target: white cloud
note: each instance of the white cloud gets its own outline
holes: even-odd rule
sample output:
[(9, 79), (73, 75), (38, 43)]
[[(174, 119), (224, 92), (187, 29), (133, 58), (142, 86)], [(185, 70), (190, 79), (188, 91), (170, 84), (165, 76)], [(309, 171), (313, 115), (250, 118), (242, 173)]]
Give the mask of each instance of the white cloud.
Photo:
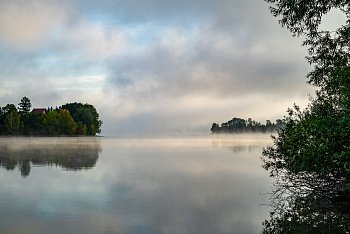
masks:
[(60, 4), (59, 1), (31, 0), (25, 1), (14, 0), (10, 1), (0, 1), (0, 39), (12, 46), (22, 49), (23, 48), (33, 47), (38, 48), (57, 30), (69, 20), (70, 16), (70, 10), (64, 4)]
[(127, 37), (126, 33), (119, 29), (114, 27), (107, 27), (103, 25), (92, 22), (84, 21), (79, 22), (79, 23), (72, 25), (66, 29), (62, 39), (65, 41), (67, 50), (73, 50), (79, 53), (83, 58), (82, 59), (92, 60), (105, 59), (116, 56), (123, 50), (127, 47)]
[[(305, 81), (306, 68), (303, 49), (290, 50), (291, 46), (285, 46), (283, 42), (258, 41), (249, 45), (236, 40), (235, 35), (227, 34), (206, 26), (199, 26), (195, 31), (173, 28), (164, 31), (163, 36), (146, 46), (145, 50), (129, 54), (117, 59), (111, 66), (114, 71), (110, 76), (110, 81), (114, 84), (116, 89), (130, 99), (137, 99), (141, 97), (145, 100), (172, 98), (195, 93), (199, 95), (208, 93), (218, 97), (236, 97), (244, 94), (255, 93), (266, 93), (272, 91), (279, 95), (297, 92), (305, 94), (308, 90)], [(296, 86), (293, 90), (290, 84), (293, 80)]]
[(300, 47), (301, 41), (291, 37), (290, 33), (278, 25), (277, 20), (270, 15), (267, 4), (262, 1), (222, 0), (216, 1), (198, 0), (160, 1), (156, 0), (134, 1), (113, 1), (109, 0), (101, 1), (50, 1), (38, 0), (22, 1), (16, 0), (11, 2), (1, 1), (0, 6), (0, 79), (7, 89), (0, 89), (0, 101), (16, 100), (22, 96), (33, 97), (33, 101), (41, 105), (53, 105), (71, 101), (90, 102), (98, 108), (105, 123), (103, 130), (111, 134), (119, 131), (160, 129), (200, 128), (207, 129), (206, 125), (218, 121), (226, 121), (234, 116), (255, 118), (260, 121), (282, 117), (286, 108), (294, 102), (305, 103), (308, 99), (307, 94), (312, 92), (312, 87), (306, 85), (306, 74), (309, 68), (304, 58), (307, 49)]

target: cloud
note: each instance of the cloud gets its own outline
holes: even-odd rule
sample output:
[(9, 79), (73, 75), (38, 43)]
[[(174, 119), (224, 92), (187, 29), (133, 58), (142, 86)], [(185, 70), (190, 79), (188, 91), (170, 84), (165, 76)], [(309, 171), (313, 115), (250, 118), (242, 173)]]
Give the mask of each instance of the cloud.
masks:
[(69, 9), (63, 4), (59, 4), (59, 1), (30, 0), (26, 1), (15, 0), (13, 1), (0, 1), (0, 39), (6, 43), (19, 48), (24, 48), (33, 46), (37, 47), (41, 46), (43, 42), (59, 29), (59, 27), (65, 24), (69, 20), (70, 14)]
[(61, 40), (58, 40), (55, 46), (57, 49), (61, 48), (67, 53), (69, 53), (76, 57), (77, 56), (82, 60), (94, 60), (92, 61), (107, 59), (114, 56), (118, 55), (119, 52), (125, 48), (127, 48), (127, 37), (126, 33), (119, 29), (114, 27), (110, 27), (96, 23), (85, 20), (82, 20), (68, 27), (62, 33)]
[[(116, 85), (116, 87), (134, 95), (139, 94), (143, 96), (152, 93), (154, 98), (172, 96), (207, 93), (209, 92), (219, 96), (234, 95), (259, 91), (264, 92), (274, 90), (284, 93), (286, 88), (279, 85), (289, 86), (289, 80), (284, 76), (298, 73), (296, 66), (293, 62), (295, 56), (304, 57), (300, 51), (292, 54), (285, 48), (260, 42), (250, 47), (236, 41), (234, 37), (225, 36), (219, 31), (204, 28), (197, 32), (185, 31), (174, 29), (164, 31), (160, 39), (147, 46), (144, 50), (126, 55), (117, 60), (112, 65), (113, 72), (110, 77), (110, 81)], [(286, 53), (282, 56), (273, 52), (275, 49)], [(280, 86), (281, 91), (276, 90), (276, 86)], [(267, 52), (271, 55), (266, 57)]]
[(87, 102), (93, 103), (101, 93), (101, 87), (104, 82), (104, 78), (95, 82), (96, 77), (104, 77), (104, 62), (115, 55), (126, 46), (125, 39), (123, 32), (117, 28), (107, 26), (81, 17), (69, 2), (47, 1), (37, 1), (0, 1), (0, 80), (3, 85), (0, 89), (0, 102), (2, 106), (8, 103), (17, 103), (21, 97), (28, 96), (32, 101), (34, 105), (45, 106), (54, 106), (74, 101)]
[[(115, 109), (121, 110), (124, 127), (131, 131), (143, 131), (169, 128), (169, 120), (173, 129), (180, 129), (186, 127), (190, 129), (196, 126), (200, 128), (220, 119), (225, 115), (227, 120), (235, 115), (243, 117), (263, 118), (282, 117), (286, 108), (295, 101), (307, 100), (307, 94), (312, 90), (305, 83), (305, 76), (307, 68), (304, 59), (304, 49), (298, 49), (297, 41), (293, 42), (297, 49), (285, 44), (286, 37), (273, 38), (277, 35), (260, 35), (260, 41), (248, 34), (244, 40), (238, 35), (214, 28), (214, 24), (203, 24), (192, 30), (176, 27), (163, 29), (160, 37), (148, 44), (141, 50), (132, 51), (128, 54), (116, 59), (111, 66), (111, 72), (107, 85), (111, 83), (118, 100)], [(278, 111), (259, 108), (265, 106), (275, 105)], [(124, 111), (120, 105), (135, 106)]]
[[(313, 92), (311, 87), (306, 85), (305, 76), (309, 68), (304, 58), (307, 49), (300, 47), (301, 41), (291, 37), (290, 33), (278, 25), (277, 20), (270, 15), (267, 4), (262, 1), (221, 0), (217, 1), (199, 0), (181, 0), (177, 1), (163, 0), (128, 1), (122, 0), (88, 0), (83, 2), (78, 0), (46, 1), (40, 0), (22, 1), (17, 0), (9, 2), (0, 1), (0, 79), (8, 88), (0, 93), (1, 102), (16, 98), (20, 94), (52, 102), (74, 101), (91, 102), (98, 108), (105, 123), (103, 129), (111, 135), (122, 130), (126, 132), (132, 129), (136, 132), (142, 127), (144, 131), (174, 129), (204, 129), (212, 121), (226, 121), (234, 116), (251, 117), (262, 121), (266, 118), (283, 117), (286, 108), (294, 102), (306, 103), (308, 99), (307, 94)], [(98, 82), (82, 82), (82, 77), (88, 81), (98, 77), (104, 77)], [(48, 88), (44, 91), (35, 91), (39, 83)], [(270, 106), (268, 110), (261, 106)], [(59, 80), (66, 80), (60, 85)]]

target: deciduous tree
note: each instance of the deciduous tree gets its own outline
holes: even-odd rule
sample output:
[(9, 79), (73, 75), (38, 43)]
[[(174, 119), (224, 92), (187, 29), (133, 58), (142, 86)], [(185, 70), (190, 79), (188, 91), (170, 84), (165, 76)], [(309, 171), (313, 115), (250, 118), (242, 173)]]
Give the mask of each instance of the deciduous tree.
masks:
[[(305, 110), (301, 110), (297, 105), (288, 110), (285, 127), (274, 139), (274, 146), (268, 148), (263, 152), (265, 163), (265, 168), (270, 170), (273, 176), (283, 169), (286, 173), (295, 174), (305, 173), (319, 178), (323, 181), (335, 181), (327, 186), (319, 186), (323, 188), (333, 189), (331, 185), (342, 183), (348, 184), (350, 180), (350, 52), (350, 17), (349, 1), (341, 0), (292, 0), (288, 1), (280, 0), (265, 0), (272, 4), (271, 11), (273, 15), (280, 18), (280, 23), (287, 28), (296, 36), (302, 35), (305, 39), (303, 45), (308, 47), (308, 62), (315, 67), (307, 76), (308, 82), (317, 87), (316, 95)], [(347, 15), (348, 21), (334, 32), (319, 30), (322, 17), (333, 8), (339, 9)]]
[(5, 124), (7, 131), (11, 134), (16, 134), (20, 128), (21, 124), (20, 120), (20, 116), (18, 112), (16, 111), (12, 111), (6, 115), (5, 120)]

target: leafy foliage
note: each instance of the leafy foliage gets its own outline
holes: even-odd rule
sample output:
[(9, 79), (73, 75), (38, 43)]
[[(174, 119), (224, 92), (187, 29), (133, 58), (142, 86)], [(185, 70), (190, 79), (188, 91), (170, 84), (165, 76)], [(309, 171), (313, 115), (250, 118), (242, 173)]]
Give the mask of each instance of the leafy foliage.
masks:
[(282, 17), (279, 21), (281, 25), (286, 27), (295, 35), (308, 34), (309, 36), (318, 33), (318, 29), (322, 19), (322, 16), (326, 14), (333, 8), (337, 8), (342, 10), (343, 12), (348, 13), (349, 5), (349, 0), (312, 0), (314, 1), (306, 0), (265, 0), (266, 2), (274, 4), (270, 8), (272, 14), (276, 17)]
[(90, 135), (94, 135), (101, 132), (101, 128), (102, 122), (99, 118), (99, 115), (94, 106), (88, 104), (74, 103), (69, 103), (62, 106), (63, 109), (67, 109), (70, 112), (74, 119), (79, 125), (79, 131), (86, 132), (86, 134)]
[(350, 178), (350, 47), (350, 20), (334, 32), (326, 31), (318, 31), (322, 16), (334, 8), (342, 10), (349, 19), (350, 14), (349, 7), (349, 1), (341, 0), (332, 0), (328, 1), (322, 0), (311, 1), (305, 0), (293, 0), (289, 1), (279, 0), (265, 0), (275, 5), (270, 9), (273, 15), (281, 18), (280, 23), (288, 28), (295, 35), (303, 35), (305, 39), (303, 45), (309, 46), (307, 61), (315, 67), (307, 76), (309, 83), (317, 87), (316, 96), (305, 110), (301, 110), (296, 104), (293, 109), (289, 109), (285, 128), (274, 139), (274, 146), (266, 149), (263, 153), (265, 163), (264, 167), (271, 171), (271, 175), (276, 175), (279, 171), (283, 170), (290, 175), (306, 174), (336, 183), (342, 181), (345, 187)]
[(289, 115), (286, 119), (286, 125), (274, 139), (275, 146), (267, 148), (263, 153), (265, 157), (265, 168), (272, 171), (276, 169), (286, 168), (292, 173), (298, 173), (303, 172), (316, 173), (323, 176), (341, 178), (350, 178), (350, 158), (349, 141), (350, 137), (349, 124), (350, 119), (340, 114), (334, 108), (327, 100), (323, 100), (319, 98), (314, 100), (307, 110), (301, 111), (297, 106), (289, 110)]
[(47, 109), (40, 109), (40, 112), (34, 111), (30, 112), (31, 103), (27, 97), (23, 97), (19, 105), (19, 112), (14, 104), (8, 104), (4, 107), (0, 108), (0, 135), (13, 135), (17, 134), (24, 135), (44, 135), (55, 136), (64, 135), (68, 136), (75, 135), (88, 135), (93, 136), (101, 132), (102, 121), (99, 119), (99, 115), (96, 110), (95, 107), (89, 104), (73, 103), (66, 104), (61, 107), (54, 109), (52, 107)]
[(18, 112), (15, 111), (11, 111), (6, 115), (5, 120), (5, 125), (8, 132), (12, 135), (12, 134), (16, 134), (19, 131), (20, 127), (20, 116)]

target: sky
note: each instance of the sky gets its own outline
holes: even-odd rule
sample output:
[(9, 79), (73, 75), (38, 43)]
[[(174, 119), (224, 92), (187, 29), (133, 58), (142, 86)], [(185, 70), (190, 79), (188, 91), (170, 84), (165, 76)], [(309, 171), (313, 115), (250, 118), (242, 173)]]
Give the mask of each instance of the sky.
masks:
[[(284, 118), (287, 108), (296, 103), (304, 107), (315, 90), (306, 83), (306, 73), (312, 69), (305, 59), (307, 48), (301, 47), (302, 39), (293, 37), (290, 32), (279, 25), (278, 20), (270, 14), (267, 3), (262, 0), (219, 0), (215, 1), (201, 0), (83, 0), (0, 0), (0, 107), (10, 103), (18, 104), (22, 97), (27, 96), (36, 108), (60, 105), (71, 102), (89, 103), (95, 106), (103, 120), (102, 135), (116, 135), (144, 133), (149, 134), (163, 132), (208, 132), (213, 122), (223, 123), (235, 117), (246, 118), (250, 117), (263, 123), (268, 119)], [(343, 15), (331, 12), (324, 24), (326, 28), (346, 21)]]

